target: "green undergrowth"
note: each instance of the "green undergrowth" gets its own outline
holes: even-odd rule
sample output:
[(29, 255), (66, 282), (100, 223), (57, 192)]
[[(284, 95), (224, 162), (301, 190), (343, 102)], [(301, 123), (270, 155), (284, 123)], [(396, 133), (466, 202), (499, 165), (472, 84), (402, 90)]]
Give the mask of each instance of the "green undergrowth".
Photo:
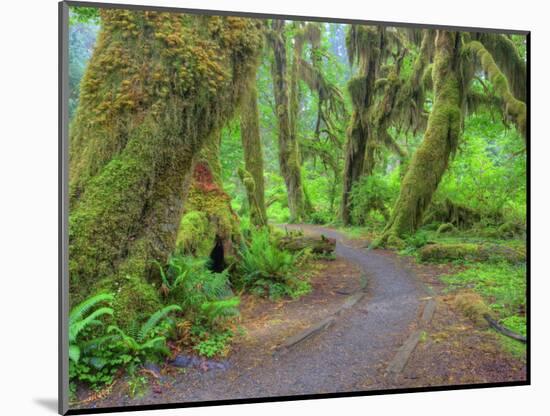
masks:
[(251, 231), (249, 240), (243, 245), (240, 251), (241, 260), (237, 268), (237, 285), (243, 289), (260, 296), (265, 296), (275, 300), (284, 297), (298, 298), (308, 293), (311, 289), (309, 282), (299, 276), (300, 266), (304, 264), (307, 252), (293, 253), (279, 248), (273, 238), (267, 230)]
[(181, 311), (180, 307), (176, 305), (168, 305), (155, 312), (143, 323), (136, 322), (124, 331), (114, 324), (115, 319), (113, 305), (117, 295), (110, 293), (101, 293), (90, 297), (72, 308), (69, 317), (69, 366), (70, 390), (73, 395), (76, 390), (76, 382), (88, 385), (93, 389), (98, 389), (107, 384), (112, 383), (116, 375), (125, 372), (131, 376), (135, 375), (138, 368), (147, 361), (159, 362), (169, 355), (167, 344), (167, 339), (171, 337), (175, 326), (174, 313)]
[[(525, 256), (525, 239), (517, 235), (507, 237), (493, 233), (498, 228), (492, 227), (484, 227), (474, 228), (467, 230), (462, 230), (452, 227), (443, 227), (449, 224), (430, 224), (421, 228), (415, 233), (404, 238), (404, 248), (400, 249), (400, 254), (416, 256), (417, 258), (422, 259), (422, 249), (429, 245), (438, 245), (444, 251), (449, 247), (449, 256), (442, 255), (439, 257), (436, 252), (431, 261), (442, 261), (446, 262), (450, 261), (458, 264), (476, 259), (473, 258), (469, 259), (463, 256), (463, 253), (476, 252), (478, 247), (487, 247), (485, 248), (497, 247), (496, 251), (492, 252), (489, 249), (486, 256), (484, 252), (481, 257), (487, 257), (478, 260), (499, 261), (508, 254), (505, 250), (509, 250), (513, 261), (516, 257), (522, 260)], [(456, 255), (453, 254), (454, 249), (458, 249)]]
[[(501, 325), (521, 335), (526, 336), (526, 279), (525, 240), (516, 234), (495, 237), (494, 231), (499, 227), (474, 228), (467, 231), (449, 227), (443, 233), (439, 224), (424, 227), (404, 240), (406, 247), (400, 251), (401, 255), (414, 256), (419, 262), (426, 261), (440, 263), (450, 263), (461, 267), (459, 272), (442, 276), (441, 281), (446, 284), (445, 293), (452, 293), (472, 291), (479, 294), (491, 312)], [(499, 334), (498, 336), (506, 350), (519, 357), (523, 357), (525, 353), (525, 344)]]
[(526, 319), (525, 315), (526, 305), (526, 269), (525, 264), (514, 265), (506, 262), (498, 263), (477, 263), (471, 264), (464, 270), (454, 274), (442, 276), (441, 280), (448, 285), (446, 291), (455, 291), (461, 289), (471, 289), (480, 294), (503, 325), (515, 332), (526, 335)]
[[(448, 285), (446, 292), (454, 292), (458, 290), (472, 290), (479, 294), (499, 323), (513, 332), (526, 336), (527, 328), (526, 311), (526, 282), (525, 265), (512, 265), (507, 262), (493, 264), (476, 264), (461, 272), (441, 277), (442, 281)], [(493, 331), (496, 335), (503, 349), (520, 359), (525, 359), (526, 345), (502, 334), (497, 331)]]
[(234, 294), (228, 270), (218, 273), (209, 270), (209, 258), (197, 258), (174, 253), (170, 258), (165, 268), (158, 264), (162, 280), (161, 292), (166, 301), (181, 305), (183, 312), (176, 340), (181, 344), (190, 346), (201, 355), (212, 357), (218, 355), (226, 355), (229, 351), (230, 344), (233, 334), (233, 328), (239, 315), (240, 298)]

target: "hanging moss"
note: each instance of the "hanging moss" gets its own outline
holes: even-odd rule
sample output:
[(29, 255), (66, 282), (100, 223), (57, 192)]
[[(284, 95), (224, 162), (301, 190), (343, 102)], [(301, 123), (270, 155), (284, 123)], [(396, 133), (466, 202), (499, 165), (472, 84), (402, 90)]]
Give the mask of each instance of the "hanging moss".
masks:
[[(274, 55), (272, 70), (273, 87), (279, 131), (279, 167), (286, 184), (290, 217), (290, 222), (299, 222), (306, 218), (306, 213), (302, 183), (300, 153), (296, 132), (296, 122), (298, 111), (298, 102), (297, 67), (292, 67), (290, 83), (288, 79), (288, 71), (285, 30), (285, 22), (281, 20), (272, 20), (272, 33), (269, 38)], [(294, 54), (301, 52), (295, 50)]]
[(475, 33), (475, 40), (480, 41), (491, 55), (497, 64), (499, 68), (505, 75), (511, 87), (514, 97), (521, 101), (525, 102), (527, 94), (527, 71), (525, 59), (521, 57), (515, 44), (507, 35), (492, 33)]
[(340, 214), (344, 224), (349, 225), (351, 221), (351, 205), (350, 196), (352, 188), (364, 172), (365, 153), (370, 136), (368, 111), (373, 103), (374, 95), (374, 87), (381, 64), (387, 52), (385, 42), (385, 28), (378, 26), (374, 27), (358, 25), (351, 25), (346, 38), (346, 44), (351, 64), (358, 63), (358, 75), (351, 79), (348, 84), (348, 89), (353, 105), (353, 112), (347, 134), (343, 179), (342, 197)]
[(152, 259), (164, 262), (174, 247), (195, 156), (209, 136), (232, 116), (240, 103), (244, 82), (261, 44), (261, 34), (258, 24), (250, 19), (188, 16), (184, 14), (101, 9), (102, 26), (97, 44), (82, 81), (79, 106), (70, 129), (70, 162), (69, 267), (71, 302), (76, 302), (99, 288), (117, 291), (116, 313), (124, 324), (157, 307), (159, 301), (153, 286), (157, 284)]
[(466, 46), (465, 52), (475, 54), (479, 60), (483, 69), (487, 74), (498, 96), (502, 99), (505, 113), (515, 124), (518, 130), (525, 139), (526, 135), (527, 110), (525, 102), (518, 100), (513, 94), (507, 78), (497, 65), (493, 57), (481, 43), (477, 41), (471, 41)]

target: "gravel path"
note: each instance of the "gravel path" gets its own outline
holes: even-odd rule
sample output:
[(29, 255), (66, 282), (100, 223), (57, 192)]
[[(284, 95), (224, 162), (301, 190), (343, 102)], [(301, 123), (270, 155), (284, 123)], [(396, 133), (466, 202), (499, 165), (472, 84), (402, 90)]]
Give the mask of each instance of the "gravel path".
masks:
[(416, 324), (421, 297), (425, 295), (419, 282), (410, 272), (397, 265), (392, 258), (379, 251), (353, 247), (343, 244), (343, 235), (335, 231), (314, 226), (293, 226), (287, 228), (302, 228), (305, 232), (337, 239), (336, 254), (356, 263), (366, 274), (368, 281), (368, 295), (350, 309), (341, 313), (329, 328), (295, 346), (283, 354), (274, 354), (266, 350), (259, 360), (257, 355), (240, 351), (230, 358), (230, 368), (226, 370), (214, 370), (206, 372), (191, 369), (178, 377), (171, 388), (159, 395), (150, 394), (140, 399), (134, 399), (130, 404), (145, 404), (175, 402), (206, 401), (260, 397), (302, 395), (322, 393), (361, 391), (378, 388), (383, 382), (383, 371)]

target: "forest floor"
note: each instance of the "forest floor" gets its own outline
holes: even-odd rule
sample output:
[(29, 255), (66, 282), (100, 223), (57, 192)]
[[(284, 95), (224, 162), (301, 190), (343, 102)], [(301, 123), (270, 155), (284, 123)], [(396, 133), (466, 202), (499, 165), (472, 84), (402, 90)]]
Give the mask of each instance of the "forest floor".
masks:
[[(128, 383), (119, 379), (108, 393), (83, 402), (78, 407), (113, 407), (149, 404), (195, 402), (372, 390), (526, 380), (526, 366), (523, 357), (514, 355), (503, 347), (501, 336), (485, 328), (477, 327), (453, 307), (453, 296), (442, 292), (444, 286), (437, 278), (457, 266), (418, 264), (411, 259), (387, 250), (366, 250), (367, 241), (360, 239), (347, 239), (339, 231), (310, 225), (293, 225), (288, 228), (300, 228), (307, 234), (323, 235), (337, 239), (336, 260), (318, 260), (311, 276), (312, 291), (298, 300), (271, 301), (247, 295), (242, 296), (241, 311), (242, 334), (236, 338), (229, 358), (212, 365), (212, 360), (197, 361), (197, 365), (182, 369), (167, 365), (157, 371), (147, 371), (149, 386), (133, 398), (128, 395)], [(420, 332), (419, 342), (399, 373), (388, 373), (388, 368), (409, 336)], [(312, 327), (322, 328), (302, 341), (288, 348), (280, 348), (290, 339)], [(429, 323), (421, 323), (424, 306), (430, 298), (436, 301), (435, 313)], [(364, 276), (367, 282), (365, 293), (361, 295)], [(330, 325), (315, 325), (324, 322), (330, 317)]]

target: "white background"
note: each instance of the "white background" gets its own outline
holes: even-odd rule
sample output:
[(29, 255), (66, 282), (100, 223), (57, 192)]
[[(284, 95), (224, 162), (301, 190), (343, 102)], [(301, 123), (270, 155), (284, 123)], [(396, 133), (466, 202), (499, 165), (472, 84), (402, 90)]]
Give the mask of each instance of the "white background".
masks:
[[(57, 394), (57, 140), (57, 5), (55, 0), (2, 1), (0, 31), (0, 258), (0, 413), (32, 415), (54, 414)], [(532, 34), (532, 209), (532, 386), (521, 387), (366, 397), (147, 412), (151, 415), (200, 415), (223, 414), (227, 416), (328, 414), (360, 413), (389, 415), (400, 413), (431, 415), (495, 415), (548, 414), (550, 389), (548, 308), (549, 284), (547, 253), (550, 152), (548, 128), (550, 121), (549, 92), (550, 55), (549, 14), (544, 1), (458, 0), (453, 2), (414, 0), (341, 0), (322, 2), (318, 0), (277, 0), (262, 4), (252, 0), (134, 0), (142, 4), (303, 15), (531, 30)]]

